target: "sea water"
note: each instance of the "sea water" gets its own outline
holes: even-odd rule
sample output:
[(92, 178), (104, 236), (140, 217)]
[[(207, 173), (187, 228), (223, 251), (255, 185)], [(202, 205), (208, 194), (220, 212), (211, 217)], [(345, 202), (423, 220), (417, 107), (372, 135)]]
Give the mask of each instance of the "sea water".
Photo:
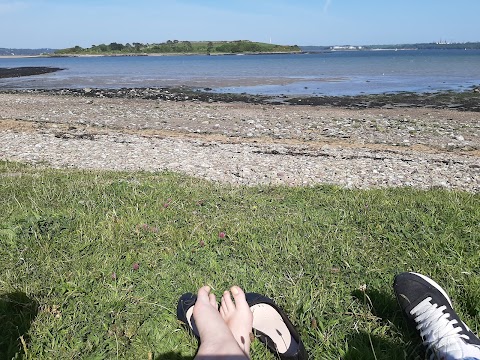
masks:
[(0, 79), (0, 88), (7, 89), (30, 88), (48, 89), (59, 88), (106, 88), (187, 86), (210, 91), (274, 95), (350, 95), (408, 91), (415, 92), (432, 92), (444, 90), (462, 91), (480, 85), (480, 50), (403, 50), (399, 51), (347, 51), (301, 54), (207, 56), (198, 55), (184, 56), (134, 56), (98, 57), (0, 58), (0, 67), (44, 66), (64, 68), (64, 70), (48, 74), (17, 78)]

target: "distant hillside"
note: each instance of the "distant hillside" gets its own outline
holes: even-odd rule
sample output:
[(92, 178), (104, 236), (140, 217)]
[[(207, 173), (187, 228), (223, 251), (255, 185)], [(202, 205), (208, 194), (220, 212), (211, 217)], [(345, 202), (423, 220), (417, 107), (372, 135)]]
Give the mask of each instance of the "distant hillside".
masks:
[(247, 40), (229, 41), (210, 41), (192, 42), (188, 41), (168, 40), (168, 42), (151, 44), (133, 43), (121, 44), (117, 43), (94, 45), (89, 48), (83, 48), (79, 46), (55, 51), (55, 55), (80, 54), (105, 54), (109, 55), (122, 54), (150, 54), (154, 53), (167, 54), (222, 54), (229, 53), (233, 54), (244, 53), (267, 53), (300, 52), (300, 48), (296, 45), (292, 46), (287, 46), (256, 42), (252, 42)]
[(425, 49), (462, 49), (460, 50), (467, 49), (480, 49), (480, 42), (468, 42), (466, 43), (424, 43), (408, 44), (386, 45), (370, 45), (364, 46), (364, 49)]
[(55, 53), (56, 49), (45, 48), (37, 49), (20, 49), (4, 48), (0, 48), (0, 56), (12, 56), (16, 55), (25, 56), (31, 56), (45, 54), (50, 54)]
[(469, 42), (465, 43), (425, 43), (405, 44), (383, 45), (354, 45), (356, 46), (348, 45), (324, 46), (301, 46), (301, 50), (305, 52), (320, 52), (336, 50), (398, 50), (415, 49), (419, 50), (424, 49), (470, 49), (480, 49), (480, 42)]

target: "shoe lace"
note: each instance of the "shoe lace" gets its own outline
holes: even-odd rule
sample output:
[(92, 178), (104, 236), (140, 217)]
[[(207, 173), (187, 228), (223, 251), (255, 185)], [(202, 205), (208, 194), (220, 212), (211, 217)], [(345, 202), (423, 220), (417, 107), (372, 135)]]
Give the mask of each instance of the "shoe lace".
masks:
[(448, 308), (445, 306), (440, 306), (431, 302), (432, 298), (428, 297), (410, 311), (411, 315), (415, 316), (415, 320), (417, 327), (423, 340), (423, 344), (427, 346), (427, 353), (432, 352), (430, 359), (434, 359), (436, 355), (440, 356), (454, 353), (454, 354), (462, 353), (461, 339), (470, 339), (466, 334), (460, 334), (463, 328), (453, 326), (459, 323), (454, 319), (449, 320), (450, 314), (444, 311)]

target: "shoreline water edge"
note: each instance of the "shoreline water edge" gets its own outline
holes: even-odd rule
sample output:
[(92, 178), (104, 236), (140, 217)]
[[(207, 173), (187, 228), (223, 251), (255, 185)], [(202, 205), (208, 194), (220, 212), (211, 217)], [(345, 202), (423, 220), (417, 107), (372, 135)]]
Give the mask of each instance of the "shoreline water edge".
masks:
[[(37, 92), (47, 94), (54, 94), (96, 97), (132, 97), (150, 99), (167, 99), (181, 101), (186, 99), (204, 101), (220, 101), (229, 102), (236, 101), (260, 104), (280, 104), (326, 106), (336, 106), (350, 108), (371, 108), (420, 107), (442, 109), (454, 109), (464, 111), (480, 111), (480, 85), (475, 85), (460, 91), (448, 90), (423, 93), (404, 91), (375, 94), (343, 95), (284, 95), (260, 95), (241, 93), (216, 92), (213, 88), (207, 87), (201, 88), (190, 86), (179, 86), (132, 88), (89, 88), (75, 89), (71, 88), (51, 89), (42, 89), (22, 88), (18, 89), (0, 88), (0, 92), (7, 93), (25, 93)], [(15, 68), (0, 68), (0, 79), (40, 75), (57, 72), (65, 69), (52, 67), (17, 67)]]

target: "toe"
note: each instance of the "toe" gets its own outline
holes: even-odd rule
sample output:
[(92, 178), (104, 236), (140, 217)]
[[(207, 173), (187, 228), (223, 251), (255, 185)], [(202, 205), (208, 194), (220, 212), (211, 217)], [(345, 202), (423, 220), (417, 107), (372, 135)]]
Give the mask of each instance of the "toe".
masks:
[(231, 311), (235, 309), (235, 305), (233, 302), (229, 291), (225, 291), (222, 297), (222, 306), (226, 312)]
[(216, 296), (214, 294), (210, 293), (209, 296), (209, 301), (212, 307), (214, 307), (216, 310), (218, 307), (216, 299)]
[(199, 300), (203, 302), (207, 302), (211, 301), (209, 299), (210, 290), (211, 290), (209, 286), (202, 286), (198, 291), (197, 297), (197, 301)]
[(233, 286), (230, 290), (234, 298), (236, 307), (240, 309), (249, 308), (249, 306), (246, 300), (245, 294), (243, 290), (241, 288), (237, 286)]

